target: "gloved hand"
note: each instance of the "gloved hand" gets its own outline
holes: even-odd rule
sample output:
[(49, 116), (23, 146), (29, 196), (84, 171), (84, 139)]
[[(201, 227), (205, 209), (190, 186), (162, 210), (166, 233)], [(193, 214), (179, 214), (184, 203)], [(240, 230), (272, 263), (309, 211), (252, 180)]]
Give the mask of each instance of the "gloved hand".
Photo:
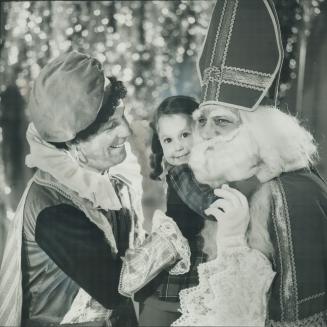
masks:
[(219, 243), (229, 238), (235, 238), (235, 237), (244, 239), (250, 218), (249, 213), (249, 207), (247, 199), (241, 192), (224, 184), (221, 188), (215, 189), (214, 193), (219, 199), (212, 203), (205, 211), (206, 214), (214, 216), (218, 220), (217, 241)]

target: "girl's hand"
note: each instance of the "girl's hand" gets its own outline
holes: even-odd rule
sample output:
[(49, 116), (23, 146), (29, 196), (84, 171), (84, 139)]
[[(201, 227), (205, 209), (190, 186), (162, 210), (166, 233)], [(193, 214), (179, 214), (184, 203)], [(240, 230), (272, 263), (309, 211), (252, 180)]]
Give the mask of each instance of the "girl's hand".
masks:
[(213, 215), (217, 219), (218, 223), (218, 228), (217, 235), (218, 241), (223, 238), (239, 236), (244, 237), (248, 226), (250, 217), (249, 214), (249, 207), (247, 199), (242, 193), (235, 189), (230, 187), (226, 184), (219, 188), (214, 190), (214, 194), (220, 198), (212, 203), (209, 208), (205, 210), (205, 215)]

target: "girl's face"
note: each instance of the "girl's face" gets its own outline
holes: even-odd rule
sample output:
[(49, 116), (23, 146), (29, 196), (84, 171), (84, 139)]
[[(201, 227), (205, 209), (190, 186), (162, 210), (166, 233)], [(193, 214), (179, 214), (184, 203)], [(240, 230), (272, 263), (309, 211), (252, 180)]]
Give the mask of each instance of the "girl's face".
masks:
[(183, 164), (188, 163), (189, 157), (193, 144), (192, 127), (193, 121), (191, 116), (184, 114), (172, 114), (170, 115), (164, 115), (159, 118), (157, 125), (158, 134), (161, 145), (163, 149), (163, 153), (165, 158), (168, 163), (175, 166)]

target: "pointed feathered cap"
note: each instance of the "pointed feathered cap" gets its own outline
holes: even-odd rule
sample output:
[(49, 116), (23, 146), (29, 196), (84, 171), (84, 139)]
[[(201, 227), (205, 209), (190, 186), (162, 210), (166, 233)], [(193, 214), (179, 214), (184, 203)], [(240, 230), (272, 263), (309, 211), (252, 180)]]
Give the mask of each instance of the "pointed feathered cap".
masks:
[(225, 106), (251, 111), (255, 110), (266, 94), (280, 71), (283, 57), (283, 52), (279, 25), (275, 9), (271, 1), (265, 0), (217, 0), (212, 16), (205, 41), (198, 62), (198, 71), (202, 88), (200, 108), (209, 105), (219, 104)]

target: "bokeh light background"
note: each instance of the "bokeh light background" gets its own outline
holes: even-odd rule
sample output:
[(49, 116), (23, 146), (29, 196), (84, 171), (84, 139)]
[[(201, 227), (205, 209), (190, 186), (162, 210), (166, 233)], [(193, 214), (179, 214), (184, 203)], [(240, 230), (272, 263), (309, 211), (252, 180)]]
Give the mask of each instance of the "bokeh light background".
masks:
[[(126, 84), (128, 91), (126, 102), (126, 108), (136, 136), (134, 140), (140, 158), (144, 165), (144, 175), (148, 173), (147, 161), (151, 134), (148, 126), (149, 120), (155, 108), (163, 98), (169, 95), (182, 94), (199, 97), (200, 87), (196, 71), (196, 60), (208, 26), (211, 12), (216, 0), (202, 0), (194, 1), (175, 0), (171, 1), (1, 1), (0, 24), (0, 107), (1, 120), (0, 141), (0, 228), (5, 216), (12, 216), (26, 183), (32, 172), (24, 167), (24, 160), (28, 149), (25, 139), (25, 131), (30, 116), (25, 109), (31, 87), (41, 68), (51, 59), (64, 52), (74, 49), (88, 53), (102, 62), (107, 74), (116, 76)], [(322, 161), (320, 167), (323, 173), (327, 176), (327, 146), (325, 133), (327, 121), (327, 101), (325, 95), (327, 84), (327, 26), (326, 3), (322, 0), (274, 0), (280, 21), (285, 52), (279, 95), (283, 109), (297, 115), (312, 132), (321, 145)], [(145, 190), (151, 195), (156, 186), (150, 181), (146, 180)], [(155, 203), (154, 199), (150, 196), (147, 201)]]

